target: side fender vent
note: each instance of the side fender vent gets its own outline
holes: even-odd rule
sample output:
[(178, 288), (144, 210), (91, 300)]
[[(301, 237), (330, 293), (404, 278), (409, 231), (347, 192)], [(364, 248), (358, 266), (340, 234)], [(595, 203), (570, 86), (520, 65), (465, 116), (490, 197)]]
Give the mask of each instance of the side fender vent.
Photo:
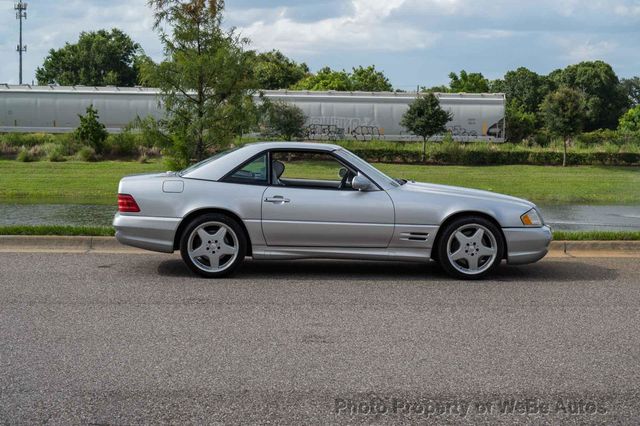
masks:
[(400, 240), (411, 241), (427, 241), (429, 236), (429, 233), (419, 232), (404, 232), (400, 234)]

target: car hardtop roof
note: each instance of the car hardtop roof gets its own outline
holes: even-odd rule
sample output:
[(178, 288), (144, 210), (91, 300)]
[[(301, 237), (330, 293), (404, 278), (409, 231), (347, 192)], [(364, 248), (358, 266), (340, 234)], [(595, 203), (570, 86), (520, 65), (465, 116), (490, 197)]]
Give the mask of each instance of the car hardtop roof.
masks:
[(331, 144), (310, 142), (306, 142), (266, 141), (261, 142), (255, 142), (244, 145), (243, 147), (251, 147), (257, 150), (274, 149), (312, 149), (325, 151), (329, 152), (341, 149), (339, 145)]

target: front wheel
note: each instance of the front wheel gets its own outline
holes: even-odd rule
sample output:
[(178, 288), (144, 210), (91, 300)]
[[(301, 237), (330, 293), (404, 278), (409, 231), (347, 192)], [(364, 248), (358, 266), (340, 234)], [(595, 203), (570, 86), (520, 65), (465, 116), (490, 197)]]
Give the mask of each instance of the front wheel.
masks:
[(501, 232), (494, 223), (484, 218), (475, 216), (470, 216), (458, 219), (447, 225), (439, 239), (438, 249), (438, 260), (445, 271), (453, 277), (465, 279), (480, 279), (495, 270), (499, 265), (504, 255), (505, 248)]
[(184, 261), (192, 271), (206, 278), (215, 278), (227, 276), (232, 273), (245, 257), (247, 242), (246, 237), (240, 225), (234, 220), (225, 215), (215, 213), (211, 213), (197, 217), (188, 224), (181, 237), (180, 244), (181, 255)]

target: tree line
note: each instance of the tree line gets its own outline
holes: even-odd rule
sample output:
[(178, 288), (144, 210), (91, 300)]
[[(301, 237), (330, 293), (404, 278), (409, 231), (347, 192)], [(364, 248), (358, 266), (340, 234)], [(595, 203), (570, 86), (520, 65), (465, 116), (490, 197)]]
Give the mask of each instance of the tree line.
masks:
[[(178, 167), (206, 157), (211, 151), (228, 145), (234, 137), (255, 126), (256, 116), (272, 123), (301, 122), (300, 114), (281, 105), (254, 104), (253, 95), (264, 89), (371, 91), (394, 91), (387, 77), (373, 65), (355, 67), (350, 71), (323, 68), (313, 74), (305, 63), (298, 63), (276, 50), (260, 53), (250, 49), (250, 41), (222, 25), (224, 0), (150, 0), (149, 4), (155, 16), (155, 27), (164, 48), (164, 59), (157, 64), (128, 35), (117, 29), (81, 33), (76, 43), (67, 43), (60, 49), (52, 49), (35, 73), (39, 84), (105, 86), (147, 86), (160, 88), (167, 113), (166, 119), (155, 122), (140, 120), (144, 129), (166, 139), (169, 153)], [(509, 138), (517, 142), (545, 130), (568, 140), (579, 131), (620, 128), (635, 131), (640, 130), (640, 77), (620, 80), (610, 65), (602, 61), (586, 61), (542, 75), (522, 67), (506, 73), (502, 79), (489, 80), (480, 73), (464, 71), (449, 74), (449, 85), (420, 89), (424, 92), (504, 92), (506, 96), (506, 124)], [(412, 111), (413, 116), (403, 120), (406, 128), (442, 129), (441, 125), (428, 122), (430, 116), (444, 119), (430, 95), (425, 95)], [(298, 136), (296, 131), (289, 131), (288, 137)]]

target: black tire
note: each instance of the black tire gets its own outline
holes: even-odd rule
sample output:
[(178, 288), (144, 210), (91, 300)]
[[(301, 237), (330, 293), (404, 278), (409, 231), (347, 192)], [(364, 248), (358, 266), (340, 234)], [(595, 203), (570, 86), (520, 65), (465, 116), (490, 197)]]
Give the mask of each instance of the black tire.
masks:
[[(183, 260), (189, 268), (195, 273), (206, 278), (221, 278), (231, 275), (242, 262), (247, 251), (248, 239), (243, 228), (237, 221), (226, 215), (218, 213), (207, 213), (193, 219), (184, 229), (180, 238), (180, 251)], [(235, 235), (235, 241), (227, 229), (225, 238), (229, 238), (229, 242), (237, 242), (237, 253), (234, 258), (230, 254), (228, 258), (228, 265), (223, 263), (224, 269), (217, 271), (206, 270), (206, 258), (201, 257), (196, 260), (192, 259), (189, 253), (189, 246), (191, 234), (203, 225), (209, 223), (217, 223), (226, 225)], [(211, 249), (215, 251), (216, 247), (212, 245)], [(193, 243), (198, 238), (194, 235)], [(203, 262), (198, 265), (198, 260)], [(200, 243), (205, 244), (205, 240)], [(221, 249), (218, 245), (217, 250)]]
[[(504, 239), (500, 228), (491, 221), (479, 216), (467, 216), (456, 219), (444, 227), (438, 239), (437, 252), (437, 260), (446, 273), (455, 278), (470, 280), (482, 279), (496, 270), (504, 257), (505, 247)], [(462, 259), (455, 261), (451, 259), (448, 252), (450, 239), (453, 247), (457, 247), (463, 250), (466, 257), (477, 255), (474, 250), (476, 246), (478, 251), (490, 248), (491, 245), (495, 245), (495, 255), (480, 255), (475, 259), (478, 270), (474, 271), (468, 260)], [(474, 227), (483, 230), (483, 247), (474, 245), (467, 247), (451, 235), (460, 230), (472, 234)], [(472, 253), (467, 256), (465, 249)], [(487, 234), (487, 230), (492, 236)]]

